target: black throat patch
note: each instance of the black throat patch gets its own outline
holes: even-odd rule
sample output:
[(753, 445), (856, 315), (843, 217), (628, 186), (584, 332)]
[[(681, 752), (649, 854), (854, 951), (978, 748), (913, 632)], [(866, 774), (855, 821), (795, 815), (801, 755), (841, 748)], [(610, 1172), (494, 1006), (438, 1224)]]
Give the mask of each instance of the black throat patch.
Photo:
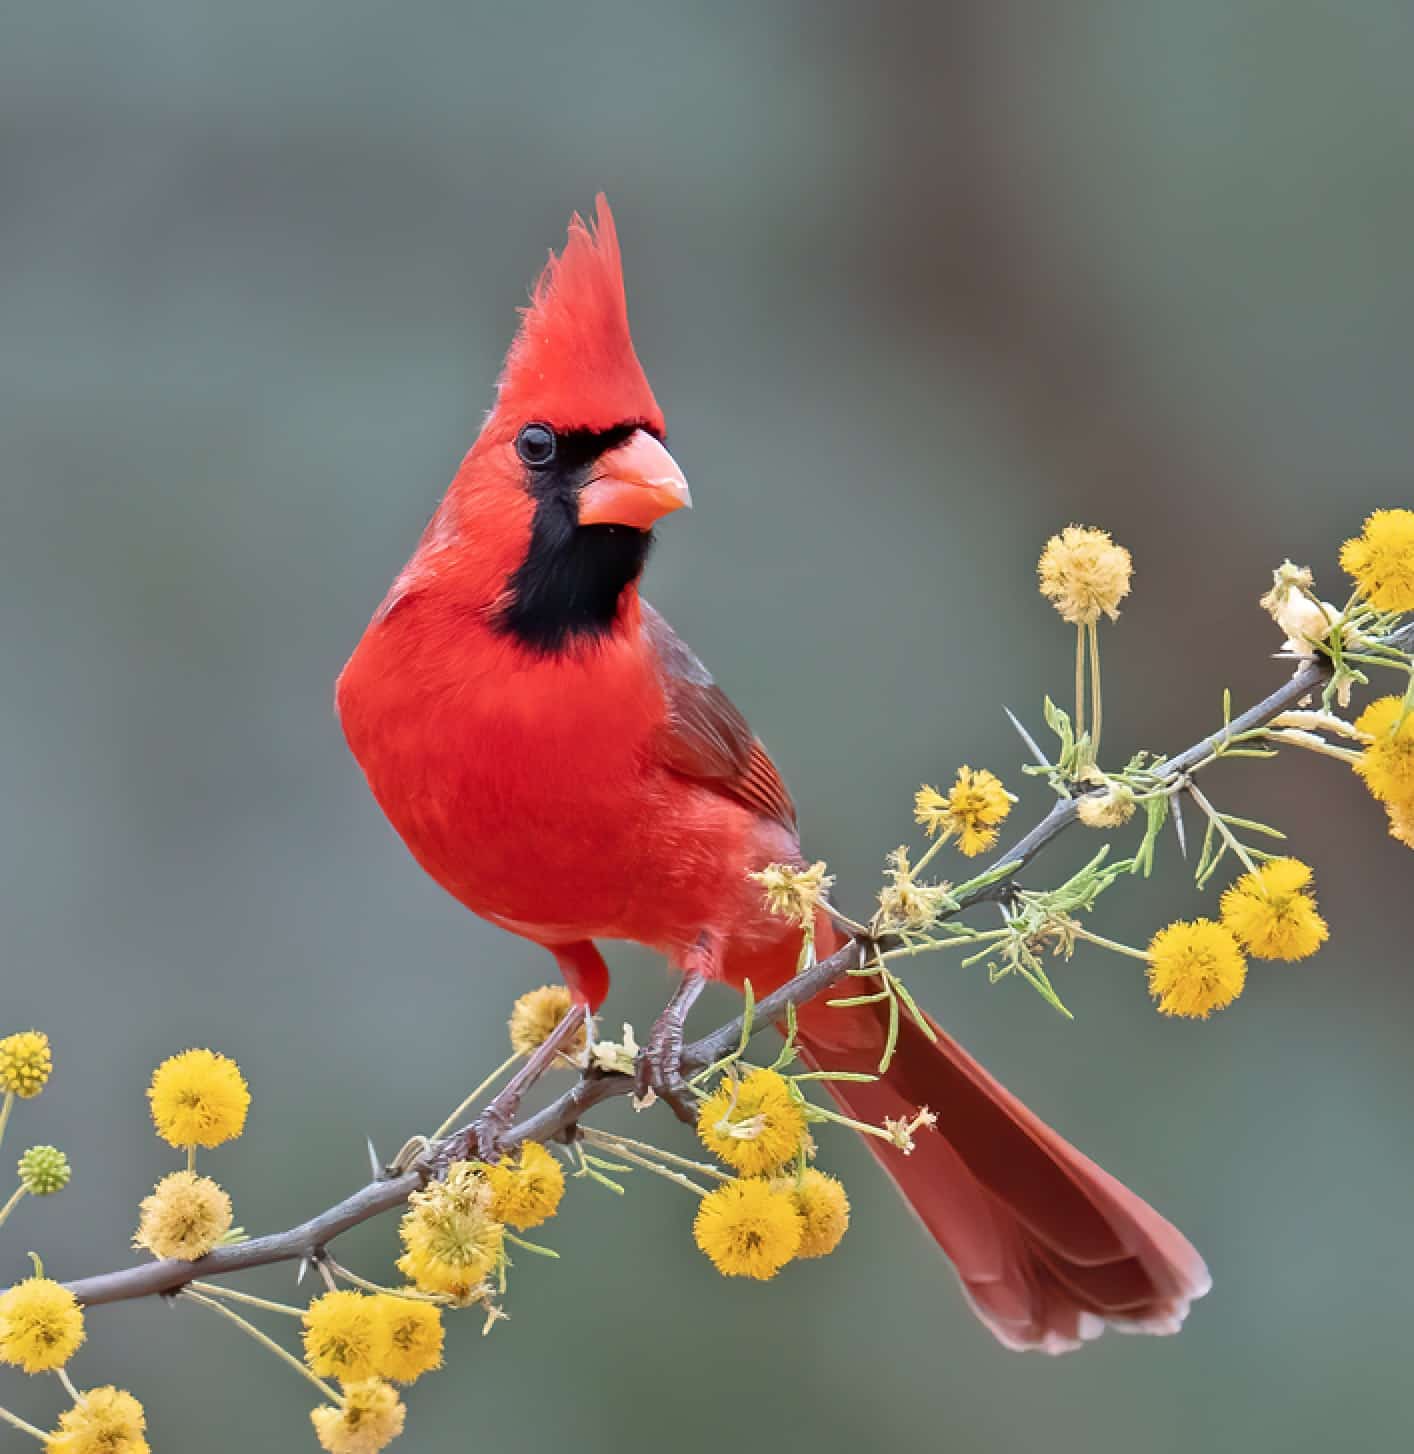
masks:
[(536, 504), (529, 547), (525, 559), (508, 581), (509, 598), (497, 617), (498, 627), (538, 652), (555, 653), (583, 639), (606, 635), (616, 619), (621, 594), (641, 573), (653, 543), (652, 533), (617, 525), (579, 525), (578, 494), (598, 457), (633, 434), (633, 425), (604, 433), (568, 433), (558, 435), (554, 464), (542, 469), (526, 467), (527, 487)]

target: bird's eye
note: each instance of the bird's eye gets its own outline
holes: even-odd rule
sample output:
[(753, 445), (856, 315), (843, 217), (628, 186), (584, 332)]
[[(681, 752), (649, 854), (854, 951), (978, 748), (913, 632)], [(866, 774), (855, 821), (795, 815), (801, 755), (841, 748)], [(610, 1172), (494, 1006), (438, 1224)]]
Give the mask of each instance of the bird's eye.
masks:
[(554, 431), (544, 424), (532, 423), (526, 425), (520, 430), (516, 440), (516, 448), (520, 459), (529, 466), (539, 468), (548, 465), (555, 456), (557, 440)]

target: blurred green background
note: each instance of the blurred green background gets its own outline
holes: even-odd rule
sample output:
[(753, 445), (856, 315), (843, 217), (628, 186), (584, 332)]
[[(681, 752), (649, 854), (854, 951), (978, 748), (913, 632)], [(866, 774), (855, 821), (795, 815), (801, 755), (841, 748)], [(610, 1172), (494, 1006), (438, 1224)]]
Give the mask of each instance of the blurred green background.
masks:
[[(205, 1042), (239, 1059), (256, 1096), (246, 1138), (206, 1158), (252, 1232), (287, 1226), (361, 1182), (366, 1134), (388, 1153), (500, 1057), (509, 1002), (553, 971), (540, 952), (477, 922), (421, 876), (371, 802), (331, 714), (331, 683), (475, 433), (527, 286), (572, 211), (607, 189), (620, 220), (636, 336), (699, 507), (665, 527), (648, 590), (752, 717), (802, 803), (807, 846), (839, 870), (846, 906), (864, 907), (883, 855), (907, 830), (912, 788), (969, 761), (1021, 781), (1003, 702), (1037, 727), (1042, 692), (1066, 693), (1071, 638), (1032, 588), (1044, 537), (1072, 519), (1106, 525), (1135, 553), (1136, 593), (1105, 641), (1109, 750), (1182, 746), (1215, 724), (1223, 685), (1252, 700), (1281, 679), (1257, 598), (1287, 553), (1339, 597), (1334, 550), (1371, 507), (1412, 503), (1414, 13), (1399, 3), (746, 4), (584, 5), (52, 3), (0, 21), (0, 631), (4, 1029), (46, 1027), (58, 1053), (53, 1086), (16, 1118), (9, 1147), (56, 1139), (78, 1169), (64, 1197), (22, 1207), (4, 1234), (0, 1281), (23, 1274), (30, 1245), (63, 1277), (126, 1263), (136, 1201), (174, 1161), (148, 1132), (142, 1088), (160, 1057)], [(852, 1143), (827, 1137), (823, 1160), (847, 1177), (857, 1216), (840, 1254), (759, 1287), (724, 1283), (690, 1247), (688, 1199), (657, 1181), (620, 1200), (579, 1183), (551, 1239), (565, 1259), (517, 1266), (508, 1323), (483, 1342), (474, 1316), (453, 1322), (448, 1372), (416, 1388), (403, 1450), (943, 1448), (953, 1451), (1397, 1448), (1407, 1440), (1411, 1054), (1407, 855), (1343, 769), (1309, 758), (1218, 769), (1210, 786), (1228, 808), (1278, 819), (1315, 867), (1333, 941), (1314, 963), (1255, 967), (1243, 1001), (1205, 1026), (1161, 1021), (1130, 963), (1082, 951), (1057, 979), (1078, 1020), (1065, 1024), (1023, 986), (920, 964), (918, 993), (1015, 1090), (1181, 1225), (1209, 1258), (1217, 1285), (1178, 1340), (1115, 1339), (1058, 1362), (1003, 1353), (972, 1319), (943, 1264)], [(95, 1312), (78, 1378), (129, 1384), (147, 1401), (156, 1449), (310, 1450), (309, 1390), (199, 1311), (146, 1303)], [(1106, 902), (1098, 928), (1139, 943), (1164, 919), (1203, 911), (1167, 843), (1167, 874)], [(650, 1022), (668, 978), (648, 956), (619, 949), (607, 1027)], [(11, 1376), (0, 1401), (47, 1425), (58, 1390)], [(369, 1273), (387, 1267), (389, 1222), (341, 1247)], [(1050, 881), (1094, 839), (1057, 850), (1035, 881)], [(247, 1285), (288, 1296), (287, 1268)], [(1045, 807), (1033, 783), (1017, 818)]]

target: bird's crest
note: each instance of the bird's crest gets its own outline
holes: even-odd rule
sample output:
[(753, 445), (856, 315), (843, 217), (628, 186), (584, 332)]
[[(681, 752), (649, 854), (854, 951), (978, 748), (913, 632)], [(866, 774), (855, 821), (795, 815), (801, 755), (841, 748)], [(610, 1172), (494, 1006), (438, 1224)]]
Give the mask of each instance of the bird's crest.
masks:
[(665, 430), (662, 415), (633, 347), (627, 315), (619, 245), (612, 215), (604, 194), (598, 194), (592, 227), (576, 213), (571, 220), (563, 253), (551, 256), (536, 284), (500, 377), (495, 414), (514, 416), (517, 421), (541, 420), (558, 429), (603, 432), (625, 424), (643, 424), (659, 435)]

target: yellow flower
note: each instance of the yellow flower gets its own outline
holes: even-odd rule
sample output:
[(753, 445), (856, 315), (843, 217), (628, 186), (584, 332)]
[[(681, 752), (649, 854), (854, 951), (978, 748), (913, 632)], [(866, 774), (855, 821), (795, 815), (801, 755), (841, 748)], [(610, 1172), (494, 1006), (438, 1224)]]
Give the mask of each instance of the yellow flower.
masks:
[(1407, 716), (1402, 725), (1396, 726), (1403, 710), (1402, 698), (1390, 695), (1379, 699), (1368, 706), (1356, 721), (1357, 730), (1373, 739), (1356, 768), (1374, 797), (1383, 803), (1414, 802), (1414, 711)]
[(344, 1388), (340, 1407), (321, 1406), (310, 1412), (319, 1445), (330, 1454), (377, 1454), (402, 1433), (407, 1412), (395, 1389), (389, 1384), (376, 1378), (352, 1382)]
[(772, 863), (762, 870), (750, 873), (748, 877), (762, 886), (764, 902), (769, 912), (806, 928), (813, 926), (816, 913), (826, 898), (835, 878), (827, 873), (825, 861), (817, 861), (807, 867), (783, 863)]
[(132, 1245), (148, 1250), (158, 1257), (194, 1261), (212, 1251), (232, 1228), (233, 1215), (230, 1197), (215, 1181), (188, 1171), (178, 1171), (163, 1178), (140, 1206), (140, 1220)]
[(303, 1317), (305, 1360), (314, 1373), (346, 1382), (368, 1378), (377, 1372), (384, 1353), (387, 1331), (380, 1304), (376, 1299), (358, 1291), (338, 1290), (329, 1292), (311, 1302)]
[(1037, 565), (1041, 593), (1050, 600), (1063, 619), (1071, 624), (1088, 625), (1095, 623), (1103, 612), (1112, 620), (1119, 618), (1118, 604), (1129, 592), (1132, 567), (1130, 552), (1114, 543), (1107, 531), (1071, 525), (1049, 539)]
[(28, 1373), (44, 1372), (64, 1366), (83, 1342), (85, 1334), (83, 1313), (74, 1296), (59, 1284), (41, 1276), (35, 1276), (16, 1284), (0, 1295), (0, 1361), (18, 1366)]
[(48, 1037), (42, 1032), (32, 1030), (11, 1035), (0, 1040), (0, 1091), (26, 1099), (36, 1097), (44, 1087), (52, 1071), (52, 1054)]
[(693, 1231), (696, 1244), (722, 1275), (766, 1280), (772, 1277), (798, 1253), (804, 1230), (803, 1220), (789, 1196), (762, 1179), (752, 1178), (725, 1183), (703, 1199), (696, 1214)]
[(1246, 979), (1246, 963), (1235, 938), (1227, 928), (1211, 920), (1202, 919), (1192, 922), (1176, 922), (1157, 932), (1147, 950), (1149, 988), (1162, 1014), (1190, 1018), (1206, 1019), (1213, 1010), (1228, 1006), (1241, 994)]
[(958, 772), (954, 783), (945, 796), (926, 784), (915, 795), (915, 819), (931, 835), (941, 832), (945, 840), (957, 836), (962, 854), (971, 857), (990, 849), (998, 840), (997, 826), (1009, 815), (1014, 800), (997, 777), (987, 770), (973, 770), (963, 765)]
[(1270, 860), (1239, 879), (1224, 892), (1221, 901), (1222, 922), (1251, 954), (1264, 959), (1297, 960), (1310, 956), (1328, 937), (1329, 931), (1309, 889), (1312, 873), (1308, 865), (1290, 857)]
[(1389, 804), (1387, 809), (1390, 835), (1408, 847), (1414, 848), (1414, 801)]
[[(559, 1024), (574, 1005), (570, 992), (564, 985), (545, 985), (521, 995), (515, 1002), (509, 1024), (510, 1043), (517, 1053), (528, 1054), (539, 1046)], [(581, 1028), (565, 1053), (570, 1056), (583, 1056), (586, 1044), (585, 1032)]]
[(446, 1293), (463, 1300), (473, 1300), (484, 1277), (498, 1264), (503, 1250), (504, 1228), (490, 1213), (492, 1189), (474, 1163), (454, 1162), (445, 1179), (412, 1194), (399, 1229), (405, 1252), (396, 1265), (423, 1292)]
[(52, 1145), (36, 1145), (25, 1151), (19, 1159), (18, 1170), (21, 1183), (29, 1194), (39, 1196), (52, 1195), (63, 1189), (71, 1180), (71, 1169), (68, 1159), (62, 1151)]
[(104, 1386), (83, 1392), (74, 1405), (60, 1416), (59, 1429), (49, 1435), (44, 1446), (45, 1454), (148, 1454), (149, 1445), (145, 1437), (146, 1419), (142, 1404), (130, 1393), (112, 1386)]
[(738, 1083), (727, 1076), (698, 1110), (697, 1131), (702, 1143), (723, 1161), (749, 1176), (773, 1171), (798, 1154), (807, 1127), (802, 1106), (793, 1095), (789, 1083), (774, 1070), (754, 1070)]
[(242, 1134), (251, 1097), (239, 1067), (229, 1058), (206, 1049), (191, 1049), (165, 1061), (155, 1069), (148, 1091), (152, 1117), (159, 1137), (176, 1147), (215, 1147)]
[(1373, 606), (1382, 611), (1406, 611), (1414, 609), (1414, 512), (1407, 509), (1377, 510), (1366, 519), (1362, 535), (1344, 542), (1341, 553), (1341, 565), (1356, 581)]
[(412, 1383), (424, 1373), (439, 1368), (442, 1363), (444, 1332), (440, 1308), (422, 1300), (390, 1294), (379, 1294), (374, 1300), (384, 1328), (384, 1345), (378, 1360), (378, 1370), (381, 1376), (403, 1383)]
[(772, 1183), (775, 1188), (788, 1194), (803, 1223), (801, 1242), (795, 1257), (801, 1260), (820, 1258), (831, 1254), (840, 1243), (849, 1225), (850, 1206), (844, 1187), (837, 1179), (814, 1168), (806, 1168), (799, 1179), (789, 1176), (778, 1178)]
[(534, 1142), (527, 1142), (521, 1146), (518, 1153), (484, 1168), (484, 1175), (491, 1189), (490, 1214), (494, 1220), (523, 1231), (539, 1226), (556, 1214), (565, 1189), (565, 1177), (559, 1162), (544, 1146)]

